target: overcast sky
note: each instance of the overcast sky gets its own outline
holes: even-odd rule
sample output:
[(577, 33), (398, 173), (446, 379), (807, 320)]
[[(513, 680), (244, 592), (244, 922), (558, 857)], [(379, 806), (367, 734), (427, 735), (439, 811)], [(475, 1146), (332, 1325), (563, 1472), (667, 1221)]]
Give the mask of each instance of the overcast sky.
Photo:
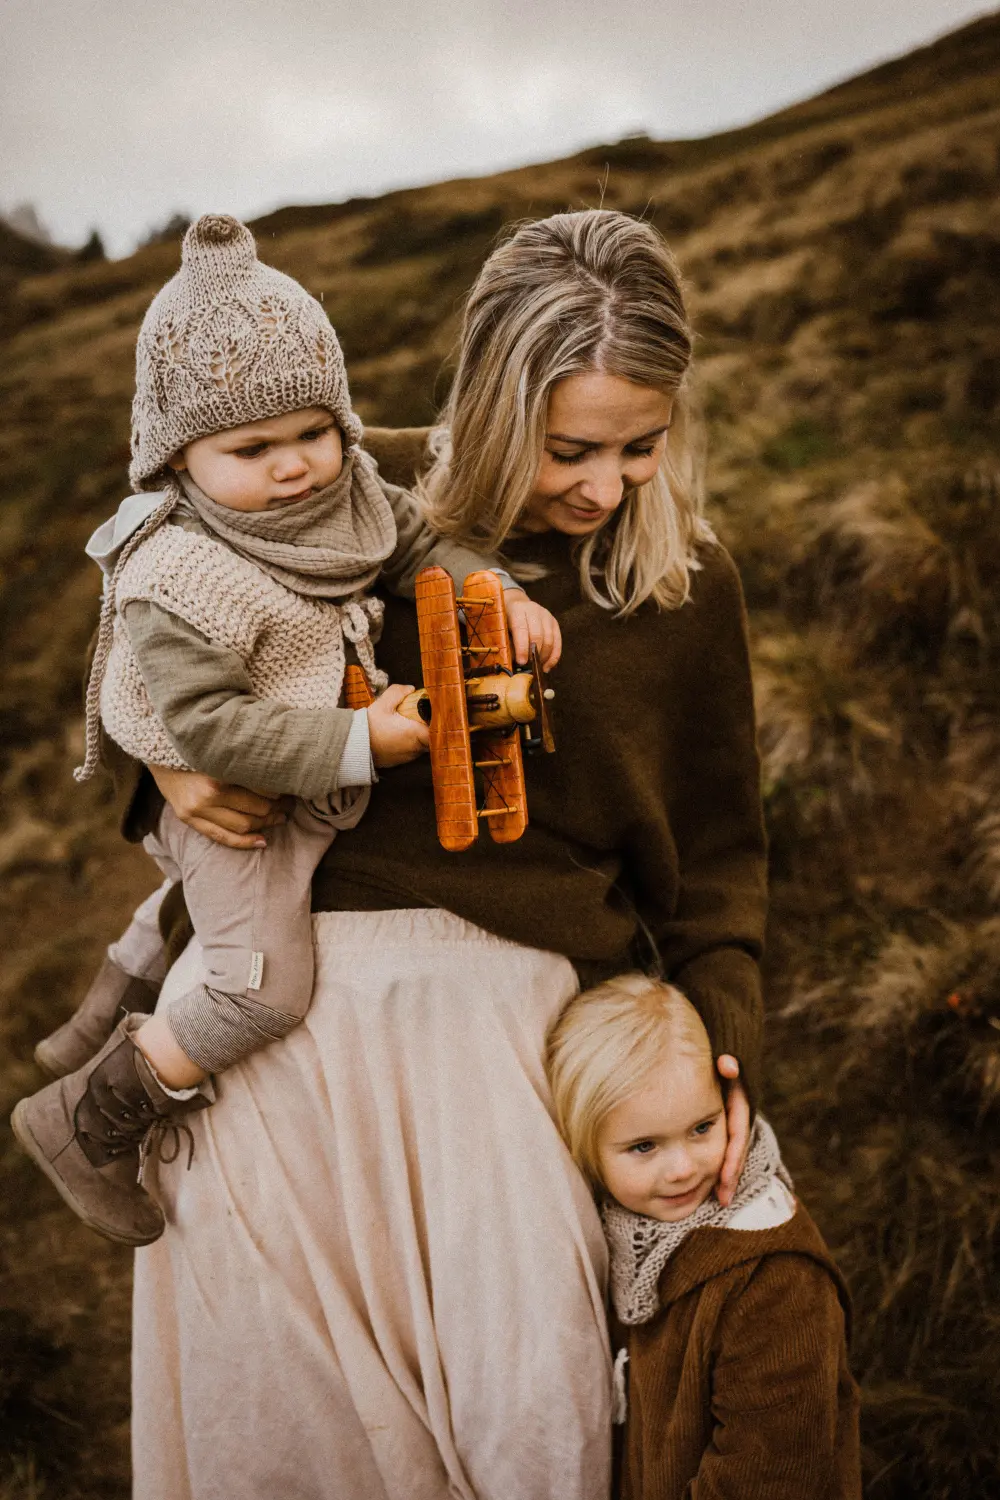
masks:
[(249, 217), (288, 202), (319, 202), (552, 158), (641, 129), (659, 138), (701, 135), (750, 121), (941, 34), (990, 8), (959, 0), (603, 0), (308, 0), (0, 0), (4, 43), (0, 69), (0, 211), (30, 199), (57, 241), (79, 244), (96, 225), (116, 255), (175, 211), (225, 210)]

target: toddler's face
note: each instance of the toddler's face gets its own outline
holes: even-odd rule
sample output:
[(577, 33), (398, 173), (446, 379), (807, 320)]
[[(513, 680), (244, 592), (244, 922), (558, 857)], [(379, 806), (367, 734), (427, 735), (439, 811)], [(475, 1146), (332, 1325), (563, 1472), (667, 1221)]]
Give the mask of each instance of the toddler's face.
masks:
[(343, 454), (340, 430), (330, 413), (318, 408), (309, 408), (237, 427), (195, 440), (170, 462), (175, 471), (186, 469), (200, 489), (218, 504), (240, 511), (265, 511), (301, 501), (335, 481), (343, 468)]
[(642, 1090), (622, 1102), (606, 1116), (598, 1135), (598, 1160), (604, 1184), (613, 1197), (633, 1212), (669, 1223), (686, 1219), (709, 1197), (718, 1179), (727, 1146), (727, 1129), (721, 1089), (710, 1060), (676, 1056), (661, 1063)]

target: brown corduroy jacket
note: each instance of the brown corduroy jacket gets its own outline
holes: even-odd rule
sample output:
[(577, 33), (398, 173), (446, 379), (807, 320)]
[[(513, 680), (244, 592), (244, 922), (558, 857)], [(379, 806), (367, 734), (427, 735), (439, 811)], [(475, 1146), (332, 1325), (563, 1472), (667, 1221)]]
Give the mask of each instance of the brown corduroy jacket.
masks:
[(628, 1349), (628, 1413), (621, 1455), (620, 1500), (860, 1500), (859, 1394), (847, 1363), (850, 1304), (846, 1286), (810, 1216), (800, 1204), (788, 1224), (759, 1231), (706, 1228), (695, 1230), (666, 1264), (659, 1283), (660, 1311), (649, 1323), (615, 1330), (615, 1343)]
[[(504, 553), (508, 564), (527, 563), (543, 574), (527, 586), (532, 596), (558, 616), (563, 634), (563, 658), (553, 677), (557, 754), (529, 757), (525, 765), (530, 825), (519, 842), (500, 846), (484, 835), (462, 855), (442, 851), (436, 836), (428, 758), (384, 772), (359, 827), (333, 843), (313, 879), (313, 910), (441, 907), (514, 942), (566, 954), (585, 985), (659, 958), (666, 975), (688, 993), (704, 1020), (716, 1052), (736, 1055), (752, 1099), (758, 1086), (762, 1011), (759, 966), (766, 907), (766, 859), (745, 617), (739, 577), (722, 547), (704, 547), (688, 601), (679, 609), (662, 611), (648, 603), (623, 620), (582, 596), (571, 539), (554, 532), (509, 540)], [(419, 683), (422, 678), (413, 605), (388, 594), (378, 660), (394, 683)], [(365, 443), (388, 482), (411, 485), (426, 456), (427, 429), (366, 430)], [(161, 804), (149, 777), (106, 747), (126, 800), (125, 836), (140, 837), (154, 824)], [(179, 897), (164, 904), (161, 921), (184, 917)]]

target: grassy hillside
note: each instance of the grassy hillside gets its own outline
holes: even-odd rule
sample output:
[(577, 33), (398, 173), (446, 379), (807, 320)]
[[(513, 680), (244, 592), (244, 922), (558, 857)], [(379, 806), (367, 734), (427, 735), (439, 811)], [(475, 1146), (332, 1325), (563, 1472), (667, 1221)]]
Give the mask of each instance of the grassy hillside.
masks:
[[(672, 241), (686, 273), (700, 338), (697, 387), (708, 433), (710, 514), (739, 560), (751, 608), (773, 863), (769, 1106), (799, 1184), (841, 1260), (857, 1298), (855, 1362), (864, 1383), (869, 1495), (885, 1500), (998, 1494), (995, 1398), (1000, 1369), (996, 1171), (1000, 1161), (1000, 689), (1000, 459), (1000, 216), (1000, 17), (995, 16), (749, 128), (696, 142), (628, 140), (543, 166), (338, 205), (282, 209), (255, 224), (262, 255), (322, 296), (345, 346), (356, 404), (366, 420), (402, 425), (430, 420), (443, 393), (461, 298), (500, 229), (516, 219), (599, 202), (648, 215)], [(35, 1082), (32, 1043), (71, 1007), (130, 908), (153, 883), (144, 859), (117, 843), (106, 788), (74, 788), (68, 772), (82, 746), (78, 675), (97, 606), (98, 578), (82, 561), (82, 541), (125, 493), (134, 336), (147, 300), (178, 263), (178, 245), (161, 243), (115, 263), (36, 262), (0, 241), (0, 410), (0, 601), (4, 646), (0, 674), (0, 910), (9, 942), (0, 980), (0, 1113)], [(5, 1126), (0, 1134), (0, 1344), (0, 1497), (116, 1498), (126, 1494), (128, 1258), (81, 1229), (20, 1157)]]

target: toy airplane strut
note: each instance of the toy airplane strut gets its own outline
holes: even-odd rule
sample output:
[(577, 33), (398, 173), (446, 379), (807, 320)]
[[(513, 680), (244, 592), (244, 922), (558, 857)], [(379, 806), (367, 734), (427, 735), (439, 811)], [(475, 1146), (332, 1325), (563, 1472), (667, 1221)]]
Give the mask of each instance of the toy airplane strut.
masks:
[[(489, 570), (468, 575), (458, 598), (450, 575), (441, 567), (429, 567), (417, 575), (416, 600), (424, 687), (407, 695), (397, 711), (429, 725), (430, 753), (438, 836), (443, 848), (456, 852), (469, 847), (478, 836), (480, 819), (486, 822), (494, 842), (513, 842), (522, 836), (528, 822), (522, 751), (522, 732), (528, 748), (556, 749), (547, 706), (555, 693), (546, 686), (536, 648), (529, 669), (514, 670), (500, 579)], [(345, 700), (351, 708), (366, 707), (373, 698), (362, 668), (353, 664), (345, 672)], [(481, 774), (484, 796), (480, 806), (476, 797), (475, 771)], [(528, 738), (527, 726), (538, 720), (538, 734)], [(464, 615), (464, 638), (458, 608)]]

